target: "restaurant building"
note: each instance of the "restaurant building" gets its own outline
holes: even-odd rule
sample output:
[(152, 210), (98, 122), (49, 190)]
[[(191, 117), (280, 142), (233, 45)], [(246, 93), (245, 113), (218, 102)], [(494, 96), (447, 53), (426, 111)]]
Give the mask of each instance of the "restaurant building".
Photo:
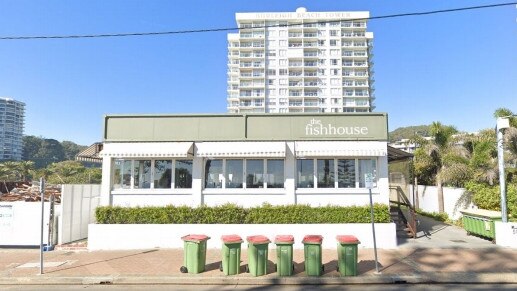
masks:
[(339, 205), (366, 205), (370, 201), (365, 176), (373, 177), (372, 191), (374, 203), (389, 204), (388, 161), (388, 138), (387, 113), (299, 114), (236, 114), (204, 115), (106, 115), (104, 122), (103, 147), (101, 152), (103, 177), (102, 186), (101, 205), (136, 206), (186, 205), (190, 206), (213, 205), (232, 203), (247, 207), (267, 203), (275, 205), (296, 204), (306, 204), (314, 206)]

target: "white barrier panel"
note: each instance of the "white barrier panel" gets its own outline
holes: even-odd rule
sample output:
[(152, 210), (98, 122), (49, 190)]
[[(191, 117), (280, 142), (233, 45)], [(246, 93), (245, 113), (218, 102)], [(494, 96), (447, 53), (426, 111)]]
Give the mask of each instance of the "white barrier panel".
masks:
[[(255, 235), (265, 235), (273, 241), (276, 235), (289, 234), (295, 237), (295, 248), (299, 249), (303, 248), (302, 240), (305, 235), (312, 234), (318, 234), (324, 236), (322, 248), (336, 248), (336, 235), (354, 235), (361, 241), (360, 248), (373, 248), (373, 241), (371, 224), (363, 224), (237, 224), (106, 224), (89, 224), (88, 250), (119, 250), (161, 248), (183, 248), (182, 236), (189, 234), (205, 234), (213, 238), (208, 241), (208, 248), (221, 248), (221, 236), (227, 234), (238, 234), (245, 240), (246, 236)], [(378, 248), (387, 249), (397, 248), (396, 229), (395, 223), (379, 223), (375, 225)]]
[(496, 244), (502, 246), (514, 248), (517, 248), (517, 223), (513, 222), (504, 223), (500, 221), (496, 221), (495, 224)]
[[(0, 245), (11, 246), (33, 246), (40, 245), (41, 237), (41, 202), (0, 202)], [(50, 208), (50, 203), (46, 202), (44, 204), (44, 244), (48, 243), (48, 227)]]
[(95, 210), (100, 201), (100, 193), (101, 185), (90, 185), (86, 184), (74, 185), (62, 185), (62, 197), (61, 204), (62, 208), (59, 220), (58, 243), (62, 244), (87, 238), (88, 236), (88, 224), (95, 222)]

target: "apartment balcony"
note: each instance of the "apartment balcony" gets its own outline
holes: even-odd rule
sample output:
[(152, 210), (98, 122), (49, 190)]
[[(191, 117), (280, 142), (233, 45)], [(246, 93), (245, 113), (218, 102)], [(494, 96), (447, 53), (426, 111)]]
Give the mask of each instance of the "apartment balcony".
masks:
[(302, 64), (306, 67), (317, 67), (318, 65), (318, 63), (316, 62), (305, 62)]
[(303, 62), (289, 62), (289, 67), (299, 67), (303, 66)]
[(305, 77), (317, 77), (318, 75), (317, 71), (309, 72), (310, 71), (305, 71), (304, 74)]
[(301, 70), (293, 70), (295, 71), (290, 70), (288, 76), (291, 77), (302, 77), (303, 73)]
[(307, 97), (318, 97), (318, 92), (314, 91), (316, 92), (304, 92), (304, 96)]
[(308, 33), (304, 33), (303, 36), (305, 38), (317, 38), (318, 36), (319, 35), (315, 32), (306, 32)]
[(308, 82), (304, 82), (303, 86), (304, 85), (306, 87), (315, 87), (319, 86), (319, 83), (318, 82), (310, 81)]
[(317, 58), (318, 56), (318, 52), (314, 51), (310, 51), (312, 52), (304, 52), (304, 57), (310, 57), (308, 58), (312, 57)]
[(291, 102), (290, 100), (289, 105), (289, 107), (301, 107), (303, 106), (303, 102), (299, 101), (295, 102)]
[(319, 107), (319, 102), (306, 102), (308, 101), (304, 102), (304, 105), (307, 107)]
[(302, 32), (289, 32), (288, 37), (291, 38), (302, 38), (303, 35)]
[(303, 45), (303, 43), (301, 42), (289, 42), (288, 47), (291, 48), (301, 48)]
[(304, 47), (318, 47), (318, 42), (304, 42)]

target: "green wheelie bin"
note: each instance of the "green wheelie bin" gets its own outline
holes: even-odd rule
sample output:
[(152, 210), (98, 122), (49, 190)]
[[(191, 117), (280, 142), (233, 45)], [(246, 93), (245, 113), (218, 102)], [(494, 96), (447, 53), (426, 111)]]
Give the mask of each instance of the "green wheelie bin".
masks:
[(221, 239), (223, 243), (222, 248), (222, 261), (220, 266), (220, 270), (226, 275), (232, 275), (239, 274), (241, 253), (241, 243), (243, 242), (242, 238), (238, 235), (222, 235)]
[(342, 276), (357, 276), (358, 247), (358, 245), (360, 242), (355, 236), (351, 235), (338, 235), (336, 238), (338, 242), (337, 246), (338, 258), (338, 265), (337, 269)]
[(276, 251), (276, 255), (277, 259), (276, 268), (277, 274), (280, 276), (292, 276), (294, 268), (293, 257), (293, 251), (294, 237), (291, 235), (278, 235), (275, 237)]
[(267, 274), (268, 252), (268, 245), (270, 241), (266, 236), (260, 235), (253, 236), (247, 236), (248, 248), (248, 264), (245, 271), (249, 272), (253, 276), (261, 276)]
[(304, 265), (306, 274), (309, 276), (321, 276), (323, 272), (324, 268), (322, 261), (322, 248), (321, 246), (323, 238), (321, 235), (307, 235), (303, 238), (302, 242), (304, 245), (304, 255), (305, 261)]
[(205, 271), (206, 255), (206, 249), (207, 240), (211, 238), (205, 235), (193, 234), (189, 234), (181, 238), (184, 242), (184, 253), (183, 266), (180, 267), (180, 271), (183, 273), (192, 273), (196, 274)]

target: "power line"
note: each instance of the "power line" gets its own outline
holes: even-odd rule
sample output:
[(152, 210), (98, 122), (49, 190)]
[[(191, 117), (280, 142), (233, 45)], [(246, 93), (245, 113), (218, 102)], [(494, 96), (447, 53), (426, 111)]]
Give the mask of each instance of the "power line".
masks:
[[(105, 34), (76, 35), (34, 36), (22, 36), (0, 37), (0, 40), (25, 40), (48, 39), (67, 39), (90, 38), (122, 37), (137, 36), (150, 36), (165, 35), (182, 34), (199, 33), (214, 32), (239, 30), (238, 26), (230, 28), (217, 28), (209, 29), (187, 30), (156, 32), (127, 33)], [(465, 7), (449, 9), (421, 12), (417, 12), (398, 14), (371, 17), (367, 18), (345, 19), (326, 21), (321, 21), (316, 23), (332, 23), (344, 21), (376, 20), (412, 16), (421, 16), (435, 14), (457, 12), (462, 11), (483, 9), (514, 5), (517, 5), (517, 2), (511, 2), (507, 3), (503, 3), (487, 5)], [(283, 25), (269, 25), (252, 27), (255, 29), (260, 28), (282, 27), (296, 26), (301, 24), (287, 24)]]

